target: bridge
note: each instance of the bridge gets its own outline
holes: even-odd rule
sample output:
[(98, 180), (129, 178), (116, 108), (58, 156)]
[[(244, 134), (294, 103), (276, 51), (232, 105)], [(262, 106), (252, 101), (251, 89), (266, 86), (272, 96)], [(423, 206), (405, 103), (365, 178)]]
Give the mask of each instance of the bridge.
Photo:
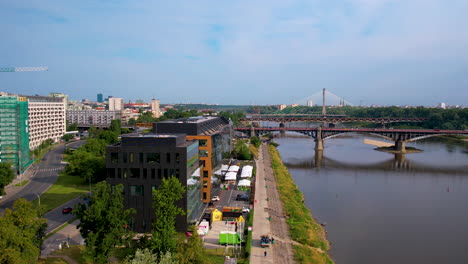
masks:
[(406, 153), (406, 143), (409, 142), (431, 137), (445, 135), (468, 135), (468, 131), (456, 130), (423, 129), (379, 129), (357, 128), (324, 128), (320, 127), (316, 128), (292, 127), (259, 128), (253, 127), (238, 127), (234, 130), (245, 133), (250, 136), (259, 136), (274, 132), (288, 131), (300, 133), (314, 138), (315, 142), (315, 150), (322, 151), (323, 149), (324, 140), (346, 133), (362, 133), (375, 135), (391, 141), (395, 142), (395, 150), (400, 153)]
[(280, 123), (280, 126), (284, 126), (284, 123), (295, 122), (320, 122), (327, 123), (329, 127), (334, 127), (334, 124), (338, 123), (351, 122), (367, 122), (385, 124), (389, 123), (406, 122), (422, 122), (428, 119), (426, 118), (373, 118), (353, 117), (327, 116), (323, 117), (315, 116), (310, 116), (306, 117), (302, 116), (289, 116), (267, 115), (257, 115), (247, 118), (240, 118), (239, 121), (242, 122), (276, 122)]

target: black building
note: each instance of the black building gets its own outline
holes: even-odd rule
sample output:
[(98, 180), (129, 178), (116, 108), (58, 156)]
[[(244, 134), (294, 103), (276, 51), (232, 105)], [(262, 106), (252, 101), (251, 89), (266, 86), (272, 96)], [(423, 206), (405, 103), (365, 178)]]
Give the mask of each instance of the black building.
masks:
[(106, 152), (107, 182), (113, 185), (124, 184), (124, 201), (126, 208), (135, 208), (137, 212), (130, 222), (132, 229), (137, 232), (150, 232), (152, 224), (157, 218), (152, 207), (152, 190), (157, 188), (165, 177), (174, 176), (178, 178), (187, 191), (178, 204), (187, 214), (176, 218), (176, 229), (182, 232), (187, 231), (188, 225), (193, 224), (200, 218), (204, 208), (201, 198), (201, 186), (197, 179), (191, 179), (190, 175), (199, 167), (198, 140), (187, 140), (184, 134), (131, 134), (122, 136), (121, 142), (107, 147)]

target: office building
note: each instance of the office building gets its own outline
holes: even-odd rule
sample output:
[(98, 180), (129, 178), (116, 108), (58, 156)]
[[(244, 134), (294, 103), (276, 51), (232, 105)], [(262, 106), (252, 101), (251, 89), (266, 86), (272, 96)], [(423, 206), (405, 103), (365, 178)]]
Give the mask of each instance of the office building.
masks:
[(124, 102), (123, 103), (123, 98), (109, 98), (109, 111), (119, 111), (123, 110)]
[(176, 204), (187, 213), (176, 218), (176, 229), (183, 232), (187, 231), (189, 225), (194, 224), (200, 219), (203, 212), (204, 206), (200, 198), (200, 183), (196, 180), (191, 178), (192, 173), (199, 168), (198, 140), (186, 140), (185, 135), (177, 134), (131, 134), (122, 136), (121, 142), (107, 147), (106, 154), (107, 182), (112, 185), (122, 184), (124, 188), (124, 203), (126, 208), (136, 208), (136, 213), (129, 223), (133, 231), (140, 232), (150, 232), (152, 223), (157, 220), (153, 207), (152, 190), (157, 189), (163, 179), (172, 176), (176, 177), (186, 189), (182, 199)]
[(306, 104), (308, 107), (312, 107), (313, 105), (313, 101), (311, 100), (307, 100)]
[(81, 127), (91, 126), (102, 127), (109, 127), (112, 120), (117, 119), (121, 119), (121, 111), (108, 111), (102, 110), (104, 111), (90, 110), (70, 110), (66, 112), (67, 120), (68, 124), (77, 124)]
[(29, 145), (31, 150), (35, 149), (47, 139), (51, 139), (55, 142), (59, 142), (66, 131), (66, 97), (31, 96), (27, 96), (28, 104), (29, 126)]
[(27, 98), (14, 95), (10, 95), (2, 92), (0, 95), (0, 162), (7, 162), (11, 164), (17, 174), (21, 174), (33, 162), (30, 158), (29, 139), (28, 103)]
[(202, 199), (204, 203), (208, 203), (211, 198), (211, 180), (213, 169), (221, 164), (224, 153), (228, 153), (232, 151), (232, 138), (233, 132), (232, 127), (232, 123), (223, 117), (201, 116), (159, 122), (153, 124), (153, 133), (179, 133), (186, 134), (187, 140), (199, 140), (199, 155), (203, 168), (200, 173), (202, 184)]
[(278, 109), (281, 110), (285, 109), (287, 106), (284, 104), (280, 104), (279, 106), (278, 104)]
[(157, 118), (161, 116), (160, 105), (160, 100), (156, 99), (152, 99), (151, 104), (151, 110), (153, 114), (153, 116)]
[(102, 103), (103, 101), (103, 94), (101, 93), (99, 94), (97, 94), (97, 102)]

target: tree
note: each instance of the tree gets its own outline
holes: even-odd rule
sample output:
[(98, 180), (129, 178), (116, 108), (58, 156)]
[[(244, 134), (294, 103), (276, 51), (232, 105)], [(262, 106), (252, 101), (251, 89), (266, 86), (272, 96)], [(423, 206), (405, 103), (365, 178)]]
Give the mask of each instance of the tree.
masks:
[(78, 125), (75, 123), (72, 124), (67, 126), (66, 131), (78, 131)]
[(233, 154), (237, 159), (242, 160), (251, 160), (252, 158), (252, 156), (248, 147), (245, 140), (239, 140), (235, 145), (234, 147)]
[(62, 138), (67, 142), (73, 138), (73, 135), (71, 134), (64, 134)]
[(0, 253), (0, 263), (16, 263), (23, 264), (36, 263), (40, 253), (40, 247), (42, 243), (45, 229), (47, 226), (46, 219), (40, 217), (40, 215), (37, 209), (33, 207), (32, 203), (22, 198), (16, 200), (13, 206), (13, 210), (10, 209), (6, 209), (4, 215), (0, 219)]
[(196, 229), (193, 225), (190, 229), (192, 235), (187, 238), (181, 234), (179, 241), (177, 249), (177, 257), (178, 263), (183, 264), (187, 264), (191, 263), (198, 264), (202, 264), (207, 262), (205, 255), (205, 250), (203, 246), (203, 242), (201, 238), (200, 238)]
[(98, 133), (98, 132), (97, 128), (93, 125), (92, 124), (88, 131), (89, 135), (89, 137), (94, 138), (92, 137), (97, 137)]
[(122, 242), (124, 237), (128, 237), (129, 233), (126, 228), (130, 215), (134, 213), (134, 209), (130, 209), (124, 210), (123, 199), (123, 185), (118, 185), (113, 188), (104, 181), (97, 184), (95, 189), (92, 194), (84, 195), (89, 200), (89, 204), (80, 203), (74, 213), (80, 221), (79, 227), (81, 235), (85, 240), (86, 246), (85, 255), (91, 259), (93, 263), (108, 263), (108, 259), (115, 246)]
[(153, 207), (155, 211), (156, 219), (153, 225), (153, 229), (150, 247), (156, 253), (163, 254), (169, 251), (171, 252), (175, 252), (177, 247), (177, 233), (175, 228), (176, 220), (176, 216), (185, 214), (185, 212), (176, 204), (183, 196), (185, 189), (177, 178), (171, 176), (170, 178), (164, 179), (158, 189), (153, 191)]
[(119, 134), (118, 134), (115, 132), (110, 130), (102, 131), (103, 132), (99, 133), (98, 138), (104, 140), (106, 144), (113, 144), (118, 142), (118, 135), (120, 135), (120, 131), (121, 131), (119, 128)]
[(4, 162), (0, 163), (0, 195), (3, 195), (4, 193), (4, 187), (11, 183), (15, 176), (15, 173), (12, 168), (10, 163), (7, 163)]
[(111, 124), (109, 130), (113, 132), (117, 135), (120, 135), (121, 133), (121, 120), (119, 119), (115, 119), (111, 121)]
[(255, 146), (256, 148), (260, 147), (261, 143), (261, 141), (258, 137), (254, 136), (253, 135), (250, 139), (251, 144)]

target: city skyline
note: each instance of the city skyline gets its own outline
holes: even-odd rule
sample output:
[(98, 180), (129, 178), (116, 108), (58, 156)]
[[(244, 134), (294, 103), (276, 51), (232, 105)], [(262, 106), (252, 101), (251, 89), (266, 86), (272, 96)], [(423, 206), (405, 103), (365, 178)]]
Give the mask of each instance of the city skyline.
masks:
[(468, 24), (463, 12), (468, 7), (468, 3), (461, 1), (447, 1), (350, 0), (336, 4), (325, 1), (285, 1), (217, 3), (205, 1), (194, 3), (173, 1), (166, 3), (147, 1), (140, 2), (120, 1), (109, 3), (80, 2), (78, 6), (59, 1), (34, 2), (5, 1), (0, 4), (0, 31), (4, 37), (0, 44), (2, 67), (35, 66), (49, 66), (48, 72), (0, 73), (0, 89), (11, 93), (44, 95), (55, 91), (67, 94), (72, 98), (96, 100), (96, 93), (132, 100), (158, 98), (163, 103), (193, 103), (250, 105), (290, 104), (307, 97), (325, 87), (356, 105), (418, 105), (433, 106), (443, 102), (452, 105), (466, 105), (468, 78), (468, 36), (459, 30)]

